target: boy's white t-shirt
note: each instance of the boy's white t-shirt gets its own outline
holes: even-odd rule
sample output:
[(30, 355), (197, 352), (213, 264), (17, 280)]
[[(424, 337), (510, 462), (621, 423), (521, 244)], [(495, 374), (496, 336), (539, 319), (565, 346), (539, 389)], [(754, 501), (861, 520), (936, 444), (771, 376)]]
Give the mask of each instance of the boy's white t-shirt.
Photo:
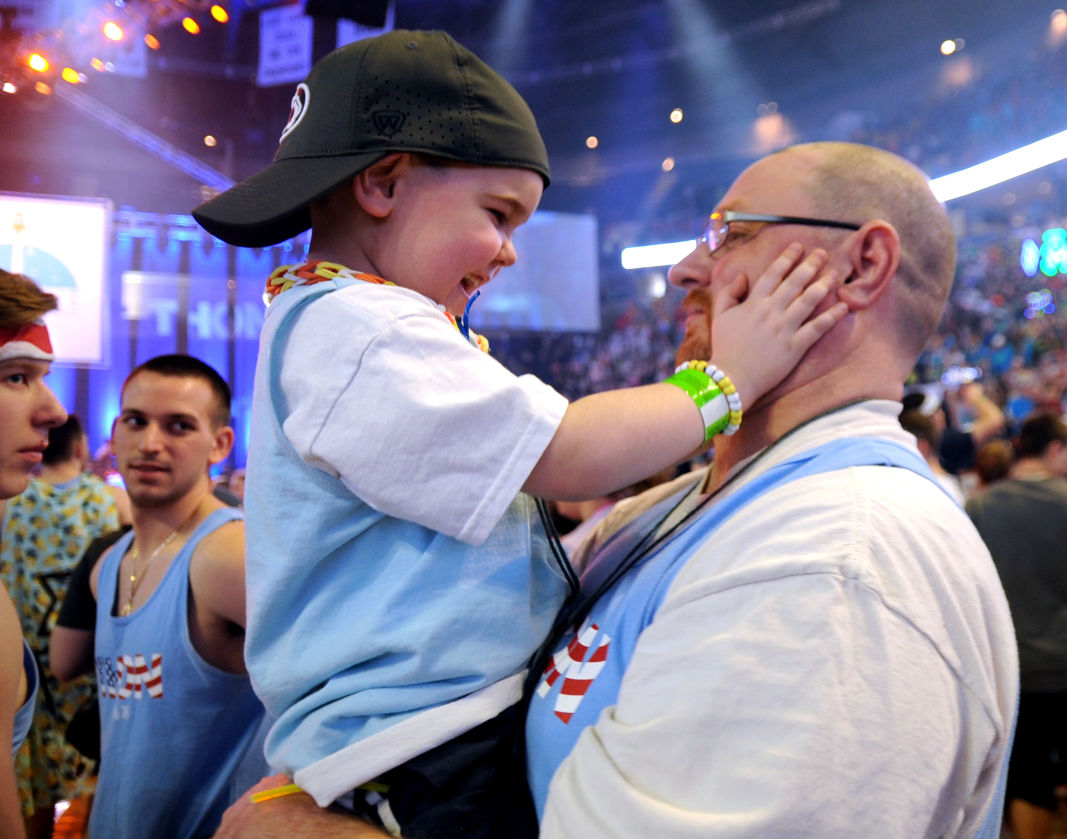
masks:
[(286, 436), (306, 462), (340, 478), (353, 493), (380, 511), (476, 545), (481, 543), (521, 488), (556, 431), (568, 404), (566, 398), (532, 375), (515, 376), (495, 360), (466, 343), (436, 305), (418, 292), (396, 286), (358, 283), (318, 298), (297, 314), (281, 368), (281, 387), (292, 411), (283, 425)]
[(275, 720), (266, 742), (266, 754), (274, 769), (288, 773), (323, 806), (359, 784), (486, 721), (519, 700), (524, 665), (546, 634), (567, 591), (529, 497), (519, 492), (567, 410), (566, 398), (531, 376), (517, 377), (465, 340), (432, 301), (408, 289), (351, 280), (289, 289), (272, 302), (263, 328), (254, 393), (246, 490), (247, 610), (246, 662), (256, 691)]

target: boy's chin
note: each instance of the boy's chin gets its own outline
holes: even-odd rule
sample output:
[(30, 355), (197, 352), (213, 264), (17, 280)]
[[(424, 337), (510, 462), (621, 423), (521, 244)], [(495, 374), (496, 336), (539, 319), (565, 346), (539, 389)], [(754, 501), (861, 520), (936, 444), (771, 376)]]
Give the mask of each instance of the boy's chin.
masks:
[(465, 311), (469, 301), (469, 297), (461, 291), (457, 291), (446, 298), (443, 302), (446, 311), (457, 318), (462, 317)]

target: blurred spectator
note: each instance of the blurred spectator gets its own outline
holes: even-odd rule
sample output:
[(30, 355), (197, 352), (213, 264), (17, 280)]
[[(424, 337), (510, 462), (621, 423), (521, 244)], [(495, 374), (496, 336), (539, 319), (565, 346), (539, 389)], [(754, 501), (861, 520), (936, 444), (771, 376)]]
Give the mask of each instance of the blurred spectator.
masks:
[(978, 481), (977, 490), (983, 490), (1008, 475), (1015, 460), (1015, 452), (1011, 441), (1003, 438), (996, 438), (988, 441), (978, 448), (975, 458), (975, 470)]
[(1019, 434), (1019, 458), (1008, 477), (968, 500), (966, 508), (995, 560), (1009, 602), (1019, 646), (1020, 692), (1018, 720), (1009, 768), (1007, 796), (1014, 839), (1047, 839), (1052, 836), (1052, 819), (1057, 807), (1056, 788), (1066, 780), (1061, 755), (1067, 755), (1067, 565), (1063, 562), (1067, 533), (1067, 424), (1057, 413), (1039, 413), (1025, 420)]
[(941, 442), (943, 426), (917, 408), (903, 410), (899, 418), (901, 426), (915, 437), (920, 452), (933, 472), (939, 484), (962, 506), (964, 502), (964, 494), (959, 479), (947, 472), (941, 465), (938, 454)]
[(119, 513), (111, 487), (84, 470), (89, 452), (79, 419), (71, 414), (64, 424), (50, 429), (40, 477), (32, 479), (26, 491), (7, 502), (0, 556), (0, 576), (11, 595), (42, 677), (40, 697), (31, 732), (17, 755), (15, 767), (29, 839), (51, 836), (56, 801), (91, 795), (95, 787), (95, 763), (86, 760), (64, 737), (69, 720), (81, 705), (95, 695), (95, 680), (87, 675), (61, 687), (50, 667), (47, 646), (72, 569), (91, 540), (119, 527)]

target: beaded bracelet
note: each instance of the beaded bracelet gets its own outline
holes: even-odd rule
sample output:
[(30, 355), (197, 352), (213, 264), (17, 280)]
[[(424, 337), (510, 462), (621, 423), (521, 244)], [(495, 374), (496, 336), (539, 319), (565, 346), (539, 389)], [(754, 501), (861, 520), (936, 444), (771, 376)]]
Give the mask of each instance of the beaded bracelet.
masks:
[(706, 440), (711, 440), (716, 434), (723, 433), (731, 435), (738, 430), (742, 417), (741, 401), (732, 382), (722, 370), (706, 361), (692, 360), (679, 365), (672, 376), (665, 380), (688, 393), (699, 409), (706, 428)]
[(721, 369), (710, 363), (705, 363), (707, 373), (726, 395), (730, 410), (729, 422), (723, 432), (727, 435), (733, 435), (739, 429), (742, 419), (742, 406), (740, 396), (732, 382), (729, 378)]

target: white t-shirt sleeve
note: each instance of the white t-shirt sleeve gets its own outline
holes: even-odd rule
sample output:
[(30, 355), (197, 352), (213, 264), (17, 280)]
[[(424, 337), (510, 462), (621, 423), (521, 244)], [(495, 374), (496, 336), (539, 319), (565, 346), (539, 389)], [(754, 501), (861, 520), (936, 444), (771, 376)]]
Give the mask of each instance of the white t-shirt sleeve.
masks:
[[(340, 478), (349, 490), (380, 512), (416, 523), (475, 545), (483, 542), (524, 483), (553, 436), (566, 409), (567, 399), (531, 375), (518, 377), (464, 340), (448, 320), (417, 293), (393, 287), (356, 286), (322, 296), (298, 313), (282, 357), (280, 383), (289, 414), (282, 418), (284, 432), (300, 456), (313, 466)], [(373, 293), (373, 310), (365, 304)]]

